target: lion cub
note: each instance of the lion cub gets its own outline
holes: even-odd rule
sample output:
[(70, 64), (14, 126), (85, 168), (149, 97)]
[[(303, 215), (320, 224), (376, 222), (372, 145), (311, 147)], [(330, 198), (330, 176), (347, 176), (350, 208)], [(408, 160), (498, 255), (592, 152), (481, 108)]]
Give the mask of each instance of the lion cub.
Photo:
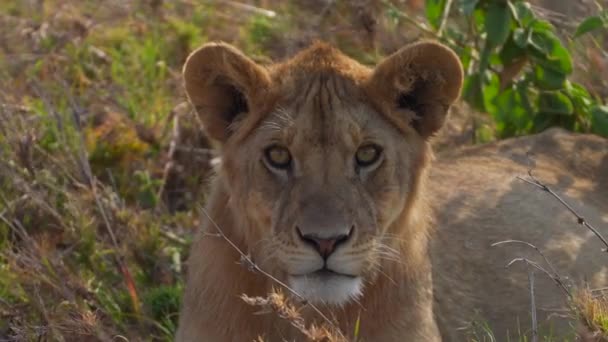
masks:
[[(460, 93), (464, 75), (459, 59), (451, 50), (435, 42), (421, 42), (404, 47), (373, 68), (367, 68), (327, 45), (318, 43), (282, 63), (260, 66), (232, 46), (222, 43), (208, 43), (190, 55), (183, 70), (186, 91), (208, 135), (220, 145), (222, 160), (205, 211), (203, 231), (193, 245), (188, 266), (188, 276), (177, 341), (251, 341), (260, 336), (268, 341), (303, 341), (303, 337), (290, 323), (273, 314), (256, 315), (257, 308), (248, 306), (239, 296), (266, 296), (278, 283), (238, 263), (242, 256), (217, 233), (218, 229), (260, 268), (288, 286), (331, 319), (347, 337), (360, 321), (359, 341), (463, 341), (466, 337), (466, 326), (477, 317), (485, 318), (499, 340), (528, 326), (529, 302), (525, 270), (503, 270), (506, 262), (524, 252), (510, 247), (492, 248), (491, 243), (511, 238), (536, 241), (566, 271), (589, 269), (598, 264), (580, 248), (594, 243), (585, 231), (572, 225), (562, 208), (512, 176), (528, 167), (521, 156), (512, 155), (513, 148), (523, 149), (543, 137), (473, 148), (439, 162), (428, 180), (427, 170), (432, 157), (429, 140), (443, 125), (448, 110)], [(600, 167), (586, 159), (589, 177), (564, 166), (566, 146), (591, 149), (591, 137), (578, 138), (559, 132), (552, 150), (539, 145), (538, 171), (550, 181), (565, 182), (573, 198), (580, 196), (593, 206), (587, 210), (598, 219), (607, 208), (608, 195), (589, 190), (597, 185), (593, 177), (601, 174)], [(324, 320), (309, 304), (300, 312), (308, 324), (324, 324)], [(540, 304), (561, 298), (548, 283), (549, 290), (537, 299)], [(594, 141), (604, 147), (592, 153), (606, 155), (606, 141)], [(431, 209), (438, 215), (431, 235)]]

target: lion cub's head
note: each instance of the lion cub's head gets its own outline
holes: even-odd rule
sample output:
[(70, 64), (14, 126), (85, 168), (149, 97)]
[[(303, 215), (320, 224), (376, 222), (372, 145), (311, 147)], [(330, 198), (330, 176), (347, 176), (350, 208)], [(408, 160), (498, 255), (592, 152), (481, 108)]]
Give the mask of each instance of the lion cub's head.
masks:
[(325, 44), (316, 44), (283, 63), (262, 67), (228, 44), (208, 43), (190, 55), (184, 68), (185, 85), (190, 101), (195, 107), (208, 135), (221, 144), (222, 163), (219, 181), (230, 198), (226, 214), (231, 216), (234, 238), (239, 240), (260, 266), (287, 282), (298, 292), (311, 301), (341, 304), (361, 294), (365, 283), (372, 281), (384, 262), (401, 262), (397, 251), (407, 247), (409, 237), (426, 228), (412, 224), (409, 211), (415, 199), (420, 178), (430, 154), (427, 139), (442, 126), (449, 107), (459, 95), (462, 79), (461, 65), (454, 53), (444, 46), (428, 41), (404, 47), (370, 70)]

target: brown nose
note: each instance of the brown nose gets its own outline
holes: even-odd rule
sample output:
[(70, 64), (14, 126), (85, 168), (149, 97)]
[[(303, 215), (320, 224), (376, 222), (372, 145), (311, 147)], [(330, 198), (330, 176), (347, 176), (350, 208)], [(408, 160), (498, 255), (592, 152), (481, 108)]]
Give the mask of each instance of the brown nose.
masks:
[(326, 259), (334, 252), (339, 245), (345, 243), (349, 239), (352, 234), (353, 229), (351, 228), (348, 234), (344, 234), (330, 237), (326, 238), (321, 238), (313, 234), (309, 234), (305, 235), (301, 233), (299, 227), (297, 230), (300, 237), (304, 242), (314, 247), (323, 258)]

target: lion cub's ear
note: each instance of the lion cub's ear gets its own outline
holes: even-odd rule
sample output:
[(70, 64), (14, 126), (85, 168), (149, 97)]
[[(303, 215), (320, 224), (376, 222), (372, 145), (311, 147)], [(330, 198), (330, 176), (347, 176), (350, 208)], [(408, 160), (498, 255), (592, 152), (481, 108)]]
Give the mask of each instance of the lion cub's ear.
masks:
[(449, 107), (459, 96), (463, 80), (463, 70), (459, 59), (453, 51), (439, 43), (431, 42), (420, 42), (405, 47), (388, 57), (377, 66), (367, 84), (367, 89), (370, 95), (385, 112), (398, 117), (391, 118), (398, 122), (410, 124), (425, 138), (430, 136), (442, 127)]
[(231, 124), (242, 115), (251, 111), (261, 99), (262, 93), (270, 86), (270, 77), (264, 68), (258, 65), (233, 46), (223, 43), (208, 43), (191, 53), (185, 63), (183, 70), (186, 91), (190, 101), (194, 106), (204, 126), (206, 133), (213, 139), (223, 142), (230, 136)]

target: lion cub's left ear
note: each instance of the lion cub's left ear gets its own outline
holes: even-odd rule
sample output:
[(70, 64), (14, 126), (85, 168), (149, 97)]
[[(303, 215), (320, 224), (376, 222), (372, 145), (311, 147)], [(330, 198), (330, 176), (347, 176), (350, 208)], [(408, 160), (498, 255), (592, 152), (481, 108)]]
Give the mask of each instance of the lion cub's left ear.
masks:
[(420, 42), (405, 47), (388, 57), (377, 66), (367, 83), (366, 87), (370, 96), (384, 112), (390, 114), (392, 119), (399, 125), (409, 124), (415, 128), (423, 138), (428, 138), (443, 126), (450, 105), (459, 97), (463, 80), (463, 70), (459, 59), (453, 51), (439, 43), (431, 42)]
[(256, 110), (264, 100), (264, 95), (271, 84), (270, 77), (264, 67), (258, 65), (236, 48), (228, 44), (221, 43), (208, 43), (192, 53), (188, 58), (183, 69), (183, 74), (186, 91), (190, 101), (194, 106), (208, 136), (221, 143), (225, 142), (233, 132), (235, 123), (242, 117)]

